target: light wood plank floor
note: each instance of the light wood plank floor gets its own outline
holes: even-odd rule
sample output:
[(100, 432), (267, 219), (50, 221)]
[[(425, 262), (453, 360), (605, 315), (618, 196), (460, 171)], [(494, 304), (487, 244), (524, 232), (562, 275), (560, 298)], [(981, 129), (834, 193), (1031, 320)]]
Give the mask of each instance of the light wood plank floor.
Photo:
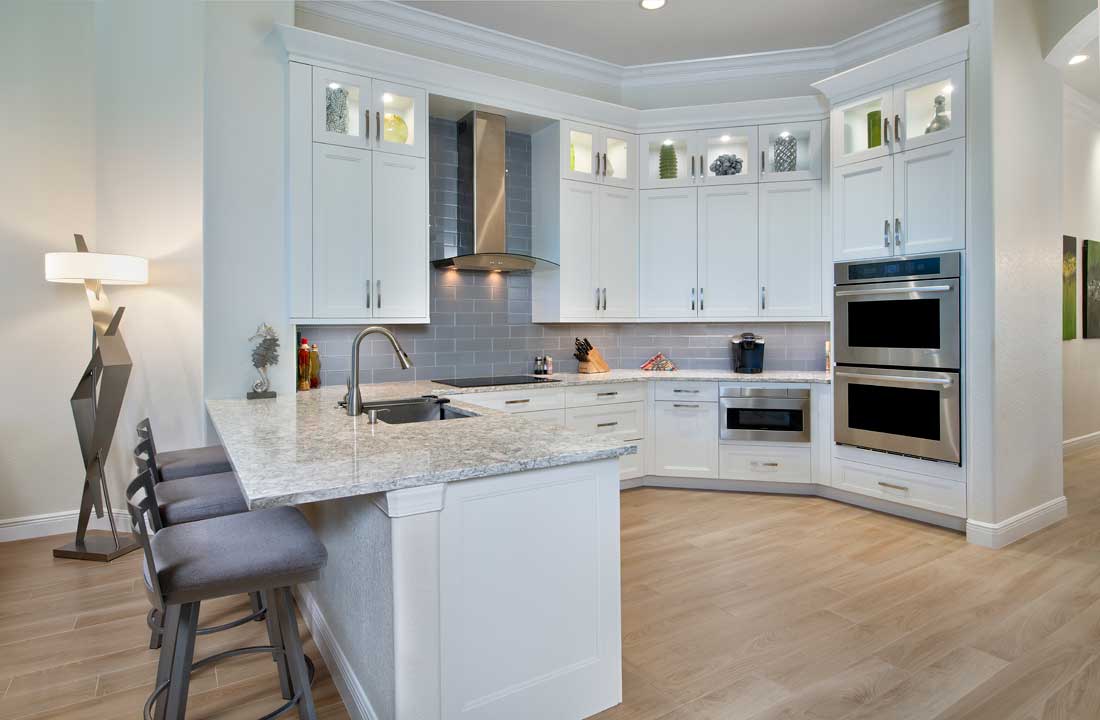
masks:
[[(1100, 448), (1065, 462), (1070, 518), (1001, 552), (968, 546), (961, 535), (820, 499), (653, 489), (628, 490), (622, 497), (624, 703), (598, 716), (602, 720), (1092, 720), (1100, 719)], [(156, 654), (146, 649), (145, 602), (136, 554), (106, 566), (50, 558), (58, 537), (0, 545), (0, 718), (133, 718), (151, 687)], [(189, 718), (256, 718), (277, 703), (277, 680), (268, 657), (229, 660), (194, 676)], [(315, 694), (322, 719), (348, 717), (311, 641), (306, 648), (319, 667)], [(257, 625), (199, 639), (197, 657), (224, 647), (263, 641), (263, 626)], [(245, 601), (233, 599), (204, 606), (202, 622), (213, 623), (246, 611)]]

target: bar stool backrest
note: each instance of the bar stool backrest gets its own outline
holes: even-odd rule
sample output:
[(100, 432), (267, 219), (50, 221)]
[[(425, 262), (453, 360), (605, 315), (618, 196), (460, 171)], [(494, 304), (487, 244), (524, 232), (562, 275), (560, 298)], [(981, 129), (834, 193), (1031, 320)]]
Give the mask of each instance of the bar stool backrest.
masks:
[(134, 458), (139, 472), (152, 471), (152, 482), (156, 484), (162, 481), (156, 453), (155, 445), (149, 419), (145, 417), (137, 426), (138, 443), (134, 449)]
[(148, 469), (138, 475), (128, 486), (126, 492), (128, 509), (133, 531), (139, 540), (142, 548), (153, 603), (159, 611), (164, 612), (166, 603), (160, 585), (151, 547), (151, 538), (164, 527), (155, 492), (152, 474)]

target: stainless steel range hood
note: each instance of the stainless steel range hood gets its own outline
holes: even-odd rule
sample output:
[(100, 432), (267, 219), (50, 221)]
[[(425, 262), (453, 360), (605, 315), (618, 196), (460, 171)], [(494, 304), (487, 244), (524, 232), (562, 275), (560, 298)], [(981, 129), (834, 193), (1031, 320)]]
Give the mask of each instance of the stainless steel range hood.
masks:
[(458, 122), (458, 255), (432, 260), (435, 267), (452, 267), (460, 270), (503, 271), (532, 270), (537, 263), (536, 259), (525, 254), (509, 253), (506, 245), (505, 140), (506, 121), (505, 116), (474, 110)]

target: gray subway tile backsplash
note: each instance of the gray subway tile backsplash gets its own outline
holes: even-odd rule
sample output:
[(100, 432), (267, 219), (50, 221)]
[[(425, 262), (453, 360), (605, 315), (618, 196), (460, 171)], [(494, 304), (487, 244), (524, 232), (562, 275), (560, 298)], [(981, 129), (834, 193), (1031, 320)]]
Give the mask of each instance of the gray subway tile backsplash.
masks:
[[(414, 367), (407, 371), (398, 368), (387, 340), (370, 337), (361, 347), (361, 382), (382, 382), (531, 373), (536, 355), (553, 355), (556, 372), (576, 372), (577, 362), (573, 357), (573, 337), (588, 337), (613, 368), (635, 368), (660, 351), (684, 369), (729, 369), (730, 363), (729, 336), (751, 331), (766, 336), (766, 368), (778, 370), (823, 369), (827, 325), (820, 323), (670, 323), (648, 324), (532, 324), (531, 319), (531, 277), (526, 273), (492, 274), (432, 269), (430, 325), (390, 326), (404, 347), (413, 356)], [(457, 242), (457, 123), (432, 118), (430, 123), (431, 257), (454, 254)], [(508, 131), (506, 139), (507, 245), (512, 252), (531, 252), (531, 148), (529, 136)], [(318, 345), (322, 358), (322, 383), (343, 385), (346, 381), (352, 340), (360, 327), (342, 326), (301, 326), (300, 333)]]

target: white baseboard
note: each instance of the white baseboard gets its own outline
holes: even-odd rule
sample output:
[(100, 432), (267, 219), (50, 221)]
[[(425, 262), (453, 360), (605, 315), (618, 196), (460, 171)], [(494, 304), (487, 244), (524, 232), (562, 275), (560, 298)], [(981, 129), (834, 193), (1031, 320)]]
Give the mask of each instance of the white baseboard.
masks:
[(328, 669), (340, 696), (352, 720), (379, 720), (366, 694), (355, 675), (348, 660), (327, 623), (309, 587), (300, 584), (295, 591), (298, 599), (299, 609), (315, 643)]
[(1063, 495), (998, 523), (988, 523), (969, 519), (966, 526), (967, 540), (973, 544), (994, 549), (999, 549), (1057, 522), (1065, 518), (1068, 513), (1067, 499)]
[(1063, 455), (1066, 456), (1087, 450), (1100, 445), (1100, 431), (1068, 439), (1063, 441)]
[[(75, 534), (79, 510), (61, 512), (19, 517), (0, 520), (0, 542), (14, 541), (61, 534)], [(112, 511), (116, 525), (120, 532), (130, 532), (130, 519), (127, 511), (116, 509)], [(89, 524), (89, 529), (110, 530), (108, 515), (98, 518), (93, 515)]]

